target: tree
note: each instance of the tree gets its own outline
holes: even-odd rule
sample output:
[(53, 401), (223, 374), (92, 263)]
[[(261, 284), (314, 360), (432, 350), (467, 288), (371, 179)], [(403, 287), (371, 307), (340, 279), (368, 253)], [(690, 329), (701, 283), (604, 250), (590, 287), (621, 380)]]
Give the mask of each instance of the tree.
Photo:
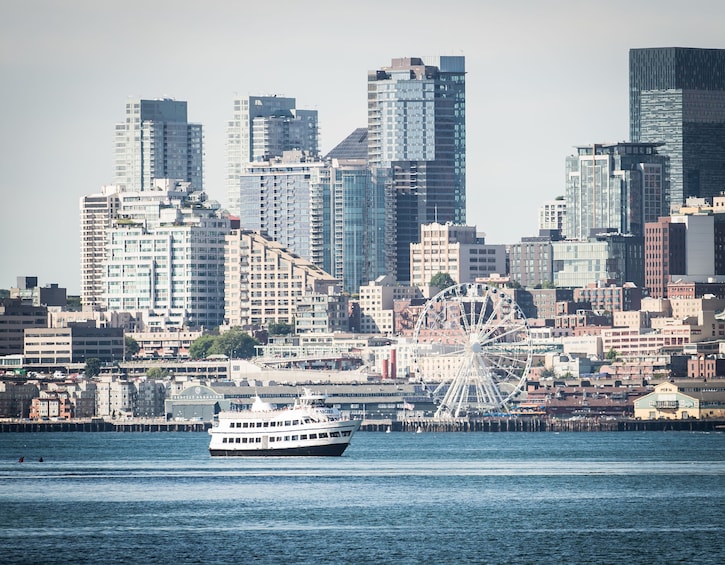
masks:
[(256, 355), (255, 345), (259, 345), (259, 340), (242, 331), (239, 327), (234, 327), (217, 337), (209, 352), (213, 354), (222, 354), (232, 358), (238, 358), (247, 359)]
[(443, 290), (455, 285), (457, 284), (452, 278), (449, 273), (440, 272), (432, 276), (429, 284), (439, 289), (439, 290)]
[(133, 337), (129, 335), (125, 335), (124, 339), (125, 353), (125, 358), (131, 358), (135, 356), (139, 352), (140, 348), (139, 344)]
[(206, 357), (212, 352), (210, 351), (216, 340), (216, 336), (206, 335), (202, 335), (192, 343), (189, 349), (189, 354), (192, 359), (201, 359)]
[(87, 358), (85, 368), (85, 375), (88, 377), (92, 377), (96, 376), (100, 373), (101, 363), (100, 359), (96, 358)]
[(169, 375), (169, 370), (159, 367), (151, 367), (146, 371), (146, 375), (149, 380), (162, 380), (166, 379)]
[(607, 352), (606, 357), (606, 359), (610, 361), (615, 361), (617, 358), (617, 352), (613, 347)]
[(290, 335), (293, 331), (293, 325), (282, 322), (277, 323), (272, 323), (268, 325), (268, 331), (269, 335)]

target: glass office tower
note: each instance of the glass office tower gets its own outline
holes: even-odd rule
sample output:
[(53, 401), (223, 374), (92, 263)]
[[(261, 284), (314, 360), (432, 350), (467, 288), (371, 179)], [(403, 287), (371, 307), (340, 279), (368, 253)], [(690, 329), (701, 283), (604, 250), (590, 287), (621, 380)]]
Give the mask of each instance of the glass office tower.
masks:
[(368, 156), (374, 193), (385, 194), (387, 215), (386, 239), (388, 243), (387, 270), (400, 282), (410, 282), (410, 243), (419, 242), (421, 224), (453, 222), (464, 225), (466, 207), (465, 168), (465, 58), (461, 56), (393, 58), (391, 66), (368, 72)]
[(683, 204), (689, 196), (711, 197), (720, 193), (725, 187), (725, 50), (670, 47), (634, 49), (629, 52), (630, 92), (630, 136), (632, 142), (664, 142), (659, 152), (670, 157), (669, 180), (671, 205)]

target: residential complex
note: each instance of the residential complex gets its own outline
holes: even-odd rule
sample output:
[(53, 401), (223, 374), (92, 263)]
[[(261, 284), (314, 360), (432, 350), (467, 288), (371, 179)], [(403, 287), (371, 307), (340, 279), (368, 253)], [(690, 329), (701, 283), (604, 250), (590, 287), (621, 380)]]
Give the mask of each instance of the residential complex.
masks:
[(618, 143), (614, 144), (597, 144), (577, 147), (577, 155), (566, 157), (566, 211), (564, 235), (567, 239), (584, 240), (601, 232), (611, 231), (642, 236), (645, 222), (655, 221), (668, 211), (666, 198), (667, 192), (665, 177), (667, 158), (657, 153), (657, 143)]
[[(319, 154), (318, 137), (318, 114), (316, 110), (304, 110), (296, 108), (296, 99), (279, 96), (250, 96), (243, 98), (236, 98), (233, 102), (233, 117), (227, 124), (227, 186), (229, 209), (232, 214), (238, 215), (246, 205), (245, 195), (240, 192), (239, 180), (248, 163), (260, 161), (268, 161), (282, 156), (285, 151), (298, 150), (315, 157)], [(247, 229), (254, 229), (254, 225), (243, 225)]]
[(203, 134), (201, 125), (187, 122), (187, 102), (165, 98), (156, 100), (132, 99), (126, 103), (125, 119), (117, 124), (115, 130), (115, 171), (114, 183), (122, 190), (138, 192), (151, 189), (155, 180), (161, 178), (179, 179), (191, 183), (196, 190), (203, 191)]
[(225, 289), (223, 301), (225, 326), (246, 328), (263, 327), (273, 323), (293, 324), (298, 303), (305, 295), (325, 293), (339, 285), (339, 281), (316, 266), (261, 233), (249, 230), (234, 229), (225, 237)]

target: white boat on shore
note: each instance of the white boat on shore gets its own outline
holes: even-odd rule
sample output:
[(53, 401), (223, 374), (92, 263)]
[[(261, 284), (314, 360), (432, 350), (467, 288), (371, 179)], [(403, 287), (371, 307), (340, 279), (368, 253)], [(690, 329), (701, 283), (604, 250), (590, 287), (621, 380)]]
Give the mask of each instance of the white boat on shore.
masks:
[(340, 456), (345, 450), (362, 421), (343, 418), (339, 411), (328, 403), (325, 395), (313, 394), (305, 388), (303, 394), (297, 399), (292, 407), (277, 409), (257, 397), (249, 410), (220, 412), (214, 426), (208, 431), (211, 437), (209, 448), (211, 456)]

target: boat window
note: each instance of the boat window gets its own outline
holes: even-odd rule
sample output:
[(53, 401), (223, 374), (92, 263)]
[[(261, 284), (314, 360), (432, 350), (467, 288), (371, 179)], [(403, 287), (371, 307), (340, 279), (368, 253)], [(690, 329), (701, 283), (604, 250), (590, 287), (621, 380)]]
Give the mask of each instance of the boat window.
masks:
[(275, 436), (270, 436), (269, 438), (269, 442), (275, 442), (276, 440)]
[[(243, 428), (248, 428), (248, 422), (243, 422), (242, 425)], [(239, 427), (239, 423), (237, 423), (237, 427)]]
[(276, 427), (276, 423), (277, 422), (274, 421), (270, 422), (270, 427)]
[(299, 420), (294, 420), (292, 423), (292, 425), (297, 425), (299, 424)]
[(242, 438), (242, 443), (247, 443), (247, 441), (248, 441), (246, 437), (244, 438)]
[(313, 433), (309, 434), (309, 439), (317, 439), (317, 435), (316, 433)]
[(293, 435), (292, 438), (293, 441), (295, 441), (299, 439), (297, 435)]
[(304, 421), (305, 424), (307, 424), (311, 422), (312, 421), (308, 418), (305, 418)]
[(225, 437), (226, 438), (222, 438), (222, 443), (227, 443), (227, 438)]
[(256, 437), (255, 439), (255, 443), (261, 443), (261, 439), (263, 438), (260, 437)]
[(284, 441), (289, 441), (290, 437), (291, 436), (284, 436)]
[(343, 431), (342, 432), (342, 436), (346, 437), (351, 435), (351, 432), (349, 430), (345, 430)]
[(286, 421), (285, 420), (284, 425), (287, 426), (291, 425), (291, 422), (290, 421)]
[(262, 427), (262, 422), (256, 422), (256, 426), (257, 428)]
[(327, 438), (328, 436), (328, 434), (324, 432), (320, 433), (319, 434), (319, 438)]
[(236, 443), (240, 443), (240, 439), (238, 436), (235, 441)]
[(300, 439), (303, 440), (309, 439), (308, 438), (307, 434), (302, 434), (301, 436), (300, 434)]
[(269, 423), (268, 422), (264, 422), (263, 424), (263, 428), (264, 426), (265, 428), (269, 426)]
[(330, 435), (330, 437), (340, 437), (340, 432), (331, 432)]

